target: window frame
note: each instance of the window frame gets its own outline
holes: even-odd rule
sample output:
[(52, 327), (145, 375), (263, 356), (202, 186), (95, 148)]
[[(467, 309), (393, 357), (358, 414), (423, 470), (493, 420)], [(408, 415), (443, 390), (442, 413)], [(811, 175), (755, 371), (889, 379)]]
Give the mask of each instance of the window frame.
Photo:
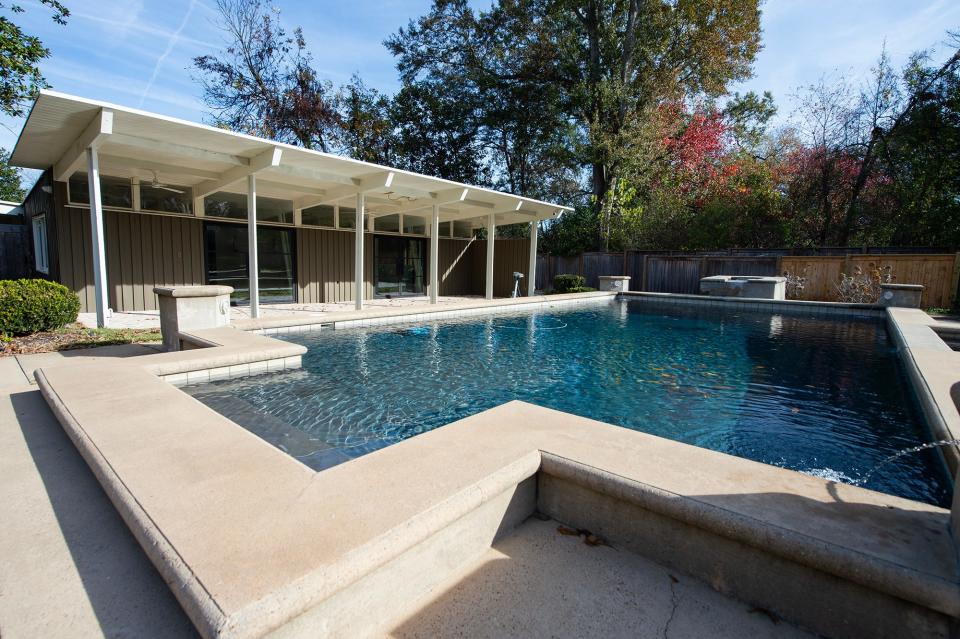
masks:
[(47, 230), (46, 213), (33, 216), (31, 222), (34, 253), (34, 266), (36, 271), (45, 274), (49, 274), (49, 265), (48, 234)]

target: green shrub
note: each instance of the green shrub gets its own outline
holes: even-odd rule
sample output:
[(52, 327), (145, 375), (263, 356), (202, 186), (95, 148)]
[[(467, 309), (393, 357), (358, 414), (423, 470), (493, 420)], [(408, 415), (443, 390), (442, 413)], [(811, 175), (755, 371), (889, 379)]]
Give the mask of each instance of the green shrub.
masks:
[(595, 292), (597, 289), (590, 287), (584, 286), (580, 286), (568, 290), (567, 293), (576, 293)]
[(585, 278), (579, 275), (565, 274), (559, 274), (554, 277), (553, 290), (556, 293), (583, 292), (573, 289), (580, 289), (585, 287)]
[(23, 335), (46, 330), (51, 330), (76, 321), (80, 306), (79, 298), (64, 286), (58, 283), (40, 279), (21, 279), (19, 280), (0, 280), (0, 334), (9, 335)]

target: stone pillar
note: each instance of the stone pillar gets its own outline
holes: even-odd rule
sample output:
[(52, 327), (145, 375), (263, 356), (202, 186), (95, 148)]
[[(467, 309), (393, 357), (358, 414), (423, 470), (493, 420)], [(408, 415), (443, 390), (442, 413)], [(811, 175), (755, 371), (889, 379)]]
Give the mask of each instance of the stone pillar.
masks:
[(889, 283), (887, 284), (880, 284), (881, 292), (878, 303), (883, 306), (892, 307), (920, 308), (921, 304), (922, 293), (924, 289), (923, 285), (911, 284), (901, 284)]
[(163, 343), (167, 351), (181, 351), (179, 332), (185, 331), (226, 326), (230, 323), (230, 298), (233, 288), (228, 286), (210, 285), (208, 286), (158, 287), (152, 289), (158, 296)]
[(630, 276), (599, 276), (599, 291), (611, 291), (624, 292), (629, 291)]

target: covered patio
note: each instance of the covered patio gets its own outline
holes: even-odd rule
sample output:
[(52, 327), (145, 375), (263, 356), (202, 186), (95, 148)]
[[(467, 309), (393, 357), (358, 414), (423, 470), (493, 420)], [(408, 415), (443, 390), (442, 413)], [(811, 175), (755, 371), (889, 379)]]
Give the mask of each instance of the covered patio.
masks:
[[(107, 326), (113, 310), (136, 312), (156, 309), (152, 286), (222, 283), (233, 285), (251, 318), (260, 317), (265, 302), (283, 301), (317, 305), (350, 303), (357, 311), (377, 295), (413, 295), (432, 305), (443, 295), (481, 295), (488, 299), (512, 289), (512, 270), (524, 274), (523, 294), (534, 295), (538, 222), (559, 217), (567, 207), (310, 150), (146, 112), (45, 90), (38, 97), (11, 158), (11, 164), (46, 171), (24, 203), (27, 216), (32, 220), (36, 274), (56, 279), (79, 293), (84, 311), (94, 313), (97, 326)], [(524, 223), (531, 230), (522, 263), (513, 245), (511, 260), (497, 259), (496, 227)], [(487, 240), (478, 240), (473, 231), (484, 228)]]

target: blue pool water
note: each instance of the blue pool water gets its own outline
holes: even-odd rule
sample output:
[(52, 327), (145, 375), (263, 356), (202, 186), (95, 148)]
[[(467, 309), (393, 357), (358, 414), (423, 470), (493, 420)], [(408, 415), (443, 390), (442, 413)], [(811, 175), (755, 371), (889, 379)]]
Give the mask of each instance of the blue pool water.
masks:
[[(189, 387), (184, 390), (319, 470), (511, 400), (517, 399), (700, 446), (841, 481), (853, 482), (894, 451), (930, 440), (882, 321), (873, 319), (833, 320), (802, 316), (645, 305), (636, 301), (618, 301), (566, 311), (523, 313), (370, 329), (327, 331), (286, 338), (309, 347), (300, 370)], [(893, 461), (871, 478), (868, 488), (947, 506), (951, 492), (949, 479), (936, 451), (925, 451)]]

